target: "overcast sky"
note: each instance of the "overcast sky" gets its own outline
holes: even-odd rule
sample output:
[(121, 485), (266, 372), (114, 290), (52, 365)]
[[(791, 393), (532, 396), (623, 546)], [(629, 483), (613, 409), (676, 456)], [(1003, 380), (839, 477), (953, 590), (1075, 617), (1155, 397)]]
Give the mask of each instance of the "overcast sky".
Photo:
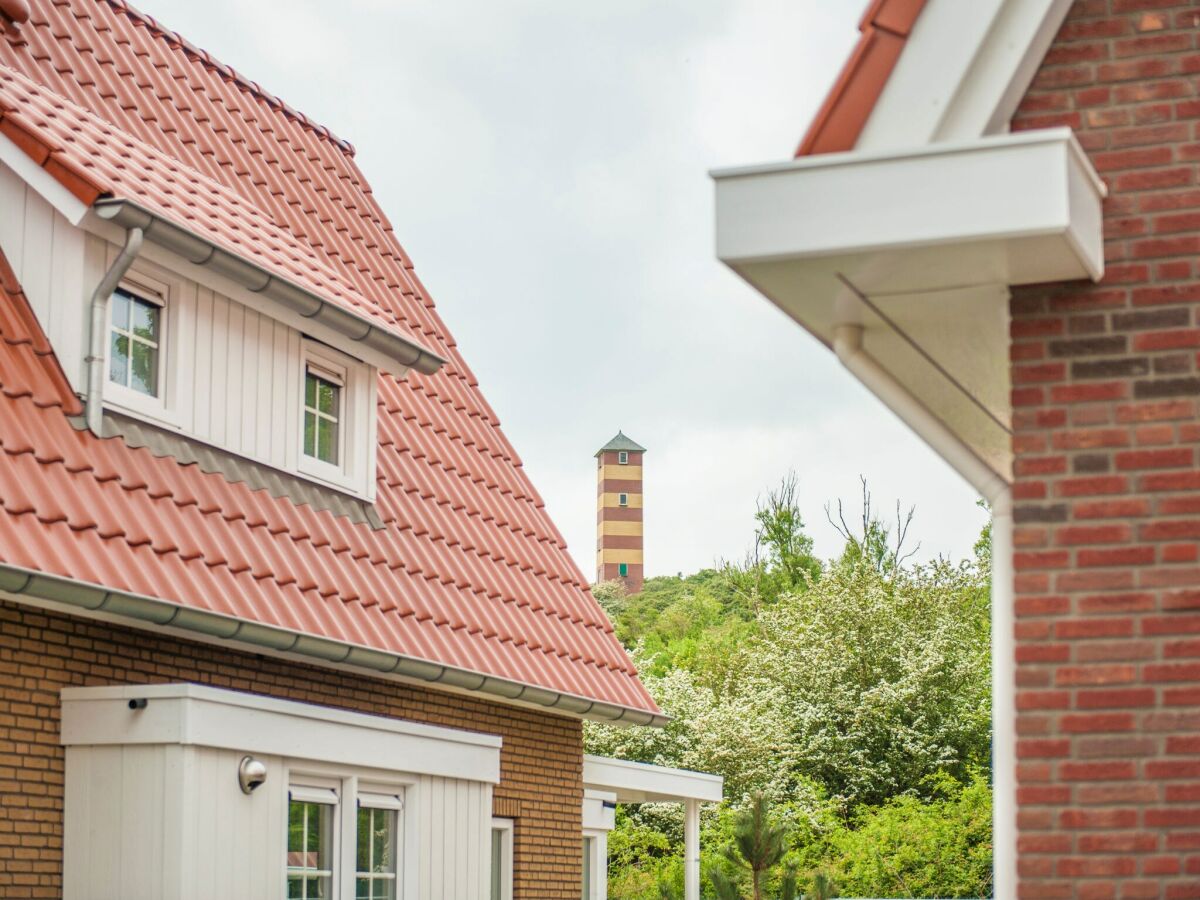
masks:
[(714, 259), (711, 168), (788, 158), (850, 48), (865, 0), (610, 0), (598, 4), (551, 0), (251, 0), (138, 0), (141, 8), (354, 144), (362, 167), (585, 574), (594, 574), (595, 476), (593, 453), (620, 428), (646, 448), (646, 573), (686, 573), (745, 553), (752, 539), (755, 499), (794, 468), (809, 531), (821, 556), (836, 554), (841, 540), (825, 520), (824, 504), (841, 496), (856, 511), (861, 472), (886, 512), (899, 499), (918, 508), (912, 532), (922, 541), (921, 557), (967, 555), (984, 521), (971, 490), (838, 365), (831, 354)]

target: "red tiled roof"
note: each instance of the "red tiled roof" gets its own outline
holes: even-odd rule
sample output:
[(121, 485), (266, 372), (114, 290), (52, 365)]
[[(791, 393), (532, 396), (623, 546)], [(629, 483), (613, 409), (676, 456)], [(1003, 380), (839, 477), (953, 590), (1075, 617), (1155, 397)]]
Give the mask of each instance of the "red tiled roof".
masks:
[(658, 712), (566, 548), (355, 163), (350, 146), (119, 0), (33, 0), (29, 23), (0, 37), (0, 129), (87, 203), (104, 192), (132, 200), (220, 244), (420, 341), (449, 362), (434, 375), (380, 376), (377, 510), (386, 527), (379, 529), (259, 491), (71, 426), (79, 407), (6, 261), (0, 267), (0, 563), (428, 661), (648, 713)]
[(927, 0), (872, 0), (859, 25), (860, 38), (797, 149), (796, 157), (852, 150), (897, 61), (918, 16)]

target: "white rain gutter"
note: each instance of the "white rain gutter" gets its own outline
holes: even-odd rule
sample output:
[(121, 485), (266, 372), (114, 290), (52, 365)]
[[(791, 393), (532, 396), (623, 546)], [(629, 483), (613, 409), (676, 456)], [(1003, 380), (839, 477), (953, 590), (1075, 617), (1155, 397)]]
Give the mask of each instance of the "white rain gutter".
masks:
[(90, 326), (85, 406), (85, 417), (88, 428), (97, 436), (101, 436), (103, 390), (107, 358), (106, 353), (108, 341), (108, 310), (111, 296), (132, 264), (142, 246), (144, 235), (143, 228), (133, 227), (127, 230), (124, 246), (117, 258), (96, 287), (92, 295), (90, 306)]
[(56, 610), (115, 621), (128, 626), (156, 629), (177, 629), (198, 640), (226, 642), (235, 650), (273, 653), (311, 664), (350, 668), (370, 677), (397, 677), (410, 681), (442, 685), (499, 701), (509, 700), (609, 724), (663, 727), (671, 721), (669, 716), (596, 700), (558, 690), (396, 652), (369, 647), (334, 638), (323, 637), (240, 618), (16, 566), (0, 560), (0, 600), (6, 593), (19, 603), (22, 597)]
[(977, 455), (866, 351), (863, 344), (864, 325), (844, 322), (833, 327), (833, 349), (840, 362), (863, 384), (979, 492), (990, 505), (992, 514), (991, 613), (993, 756), (993, 897), (1016, 898), (1017, 876), (1016, 759), (1016, 689), (1012, 497), (1010, 484), (981, 460)]

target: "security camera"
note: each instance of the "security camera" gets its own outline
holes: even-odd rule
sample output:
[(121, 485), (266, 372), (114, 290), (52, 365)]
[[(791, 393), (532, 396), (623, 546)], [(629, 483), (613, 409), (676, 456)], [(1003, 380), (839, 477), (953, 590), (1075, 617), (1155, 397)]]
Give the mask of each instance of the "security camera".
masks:
[(241, 759), (238, 769), (238, 780), (241, 791), (248, 795), (252, 793), (267, 780), (267, 767), (262, 761), (250, 756), (246, 756)]

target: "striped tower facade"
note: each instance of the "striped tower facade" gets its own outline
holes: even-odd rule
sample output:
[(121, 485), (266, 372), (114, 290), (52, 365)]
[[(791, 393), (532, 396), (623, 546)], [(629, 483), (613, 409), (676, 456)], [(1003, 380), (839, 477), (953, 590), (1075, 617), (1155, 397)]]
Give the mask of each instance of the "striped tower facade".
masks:
[(643, 584), (643, 457), (646, 450), (619, 431), (616, 436), (596, 452), (598, 483), (597, 516), (597, 582), (618, 579), (623, 581), (629, 593), (641, 592)]

